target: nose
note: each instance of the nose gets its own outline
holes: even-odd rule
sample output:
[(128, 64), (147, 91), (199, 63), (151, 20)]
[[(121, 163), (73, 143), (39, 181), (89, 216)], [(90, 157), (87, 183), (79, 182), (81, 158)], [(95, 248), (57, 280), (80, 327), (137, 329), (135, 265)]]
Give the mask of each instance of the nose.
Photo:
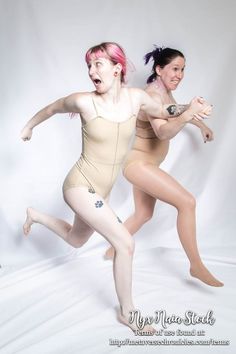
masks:
[(94, 73), (94, 66), (90, 65), (92, 66), (90, 66), (88, 71), (90, 76)]
[(180, 79), (180, 81), (183, 77), (184, 73), (182, 71), (178, 71), (177, 74), (178, 79)]

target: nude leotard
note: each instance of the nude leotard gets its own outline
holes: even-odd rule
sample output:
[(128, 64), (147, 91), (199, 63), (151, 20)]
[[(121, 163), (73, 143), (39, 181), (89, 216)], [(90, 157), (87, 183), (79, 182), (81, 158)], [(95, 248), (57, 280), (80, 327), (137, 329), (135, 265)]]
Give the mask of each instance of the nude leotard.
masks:
[(134, 164), (146, 163), (155, 165), (159, 166), (163, 161), (168, 153), (169, 145), (169, 140), (162, 140), (158, 139), (155, 134), (151, 125), (149, 121), (145, 121), (143, 120), (137, 119), (136, 128), (136, 133), (134, 142), (132, 148), (127, 157), (124, 164), (123, 169), (123, 173), (126, 177), (127, 168)]
[(96, 193), (105, 198), (108, 196), (120, 170), (128, 150), (130, 141), (135, 128), (136, 117), (134, 114), (127, 120), (120, 122), (109, 121), (98, 114), (97, 108), (93, 99), (94, 106), (96, 113), (96, 117), (84, 124), (82, 124), (82, 152), (80, 158), (75, 164), (69, 172), (63, 184), (63, 191), (73, 187), (84, 186), (92, 193)]

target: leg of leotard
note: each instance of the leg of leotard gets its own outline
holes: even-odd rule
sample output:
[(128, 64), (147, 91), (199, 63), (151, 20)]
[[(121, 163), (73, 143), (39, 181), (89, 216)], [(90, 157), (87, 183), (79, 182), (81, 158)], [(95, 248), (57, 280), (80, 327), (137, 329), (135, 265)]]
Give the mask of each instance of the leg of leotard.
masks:
[[(124, 223), (124, 225), (127, 229), (131, 235), (133, 235), (148, 221), (152, 218), (153, 213), (156, 201), (156, 199), (139, 189), (134, 186), (133, 187), (133, 192), (135, 208), (134, 214), (131, 215)], [(110, 247), (106, 250), (105, 255), (104, 254), (105, 259), (113, 259), (114, 255), (114, 247)]]
[(28, 235), (31, 229), (32, 223), (38, 223), (45, 226), (56, 234), (69, 244), (74, 247), (81, 247), (89, 238), (93, 234), (94, 230), (89, 226), (75, 214), (73, 226), (63, 220), (54, 217), (38, 211), (32, 208), (27, 208), (27, 217), (25, 222), (23, 228), (25, 235)]
[[(134, 247), (134, 243), (131, 236), (123, 225), (118, 220), (116, 216), (104, 199), (95, 193), (89, 193), (87, 189), (82, 187), (68, 189), (64, 194), (64, 198), (67, 203), (76, 214), (75, 221), (73, 227), (62, 220), (47, 215), (39, 212), (31, 208), (28, 209), (27, 218), (24, 227), (25, 232), (28, 233), (32, 224), (36, 222), (41, 224), (53, 231), (66, 241), (73, 239), (73, 245), (77, 237), (81, 240), (80, 245), (85, 241), (94, 230), (104, 236), (112, 245), (116, 249), (113, 266), (113, 270), (116, 290), (120, 305), (120, 311), (118, 315), (119, 320), (134, 330), (138, 329), (135, 323), (129, 324), (130, 311), (135, 309), (133, 304), (131, 292), (132, 292), (132, 262)], [(152, 326), (146, 326), (143, 330), (153, 331)], [(80, 231), (85, 231), (84, 236), (80, 238)]]
[(161, 200), (176, 207), (178, 213), (177, 216), (177, 229), (180, 240), (190, 262), (190, 271), (191, 275), (198, 278), (205, 283), (212, 286), (222, 286), (223, 284), (214, 277), (207, 269), (202, 262), (197, 246), (196, 235), (195, 198), (181, 186), (176, 180), (156, 166), (149, 164), (141, 164), (137, 166), (133, 165), (128, 168), (126, 174), (127, 179), (138, 188), (143, 190), (146, 193), (157, 199)]
[[(119, 316), (119, 320), (133, 329), (137, 329), (136, 324), (131, 325), (128, 321), (130, 313), (134, 308), (131, 292), (132, 292), (132, 263), (134, 248), (134, 242), (131, 236), (109, 206), (104, 199), (95, 193), (89, 193), (87, 189), (83, 187), (77, 187), (66, 191), (64, 196), (67, 203), (76, 214), (96, 231), (105, 237), (112, 245), (115, 249), (115, 254), (113, 266), (113, 271), (116, 290), (121, 309)], [(151, 327), (147, 326), (145, 330), (153, 330)]]

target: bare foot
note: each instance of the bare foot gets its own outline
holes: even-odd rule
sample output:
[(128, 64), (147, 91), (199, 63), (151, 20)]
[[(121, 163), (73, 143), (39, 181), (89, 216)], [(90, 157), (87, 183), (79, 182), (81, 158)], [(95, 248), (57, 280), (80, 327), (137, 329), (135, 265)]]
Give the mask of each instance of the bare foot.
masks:
[(197, 278), (206, 284), (215, 287), (222, 287), (224, 284), (215, 278), (208, 270), (204, 265), (205, 264), (201, 264), (196, 266), (195, 267), (191, 266), (190, 271), (191, 276)]
[(27, 215), (26, 220), (23, 226), (23, 231), (26, 236), (30, 233), (31, 227), (31, 225), (35, 222), (36, 222), (34, 218), (35, 211), (34, 209), (29, 207), (29, 209), (28, 207), (26, 213)]
[(123, 315), (119, 312), (118, 311), (117, 316), (118, 321), (127, 326), (134, 332), (136, 333), (139, 332), (139, 333), (142, 332), (144, 336), (145, 335), (151, 335), (156, 333), (156, 329), (150, 325), (146, 325), (141, 329), (138, 327), (135, 321), (131, 323), (130, 324), (129, 318), (130, 318), (129, 314), (128, 316)]
[(113, 260), (114, 256), (114, 254), (115, 252), (113, 247), (111, 247), (107, 249), (104, 255), (104, 259), (109, 260)]

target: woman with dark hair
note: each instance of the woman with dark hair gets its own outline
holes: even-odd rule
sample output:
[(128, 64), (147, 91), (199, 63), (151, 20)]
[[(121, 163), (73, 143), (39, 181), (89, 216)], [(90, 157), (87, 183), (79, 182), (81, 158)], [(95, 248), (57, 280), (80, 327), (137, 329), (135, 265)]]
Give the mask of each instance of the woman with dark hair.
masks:
[[(134, 234), (142, 227), (144, 223), (151, 219), (153, 214), (154, 208), (157, 200), (163, 201), (173, 206), (177, 209), (177, 229), (180, 240), (190, 262), (190, 274), (209, 285), (218, 287), (223, 285), (208, 270), (202, 262), (197, 246), (196, 235), (195, 200), (193, 196), (187, 191), (173, 178), (170, 175), (159, 168), (160, 164), (164, 161), (169, 149), (169, 139), (173, 138), (182, 128), (186, 125), (187, 121), (179, 117), (176, 119), (167, 120), (155, 119), (141, 110), (137, 119), (135, 140), (131, 150), (125, 162), (123, 171), (124, 175), (133, 185), (133, 192), (135, 208), (134, 214), (127, 219), (124, 224), (130, 234)], [(183, 78), (185, 65), (185, 57), (181, 52), (175, 49), (155, 47), (155, 49), (145, 55), (145, 65), (152, 59), (153, 61), (152, 73), (147, 80), (146, 92), (159, 104), (176, 104), (171, 92), (176, 89)], [(202, 121), (190, 120), (189, 122), (200, 128), (205, 143), (213, 139), (213, 133)], [(105, 258), (112, 258), (115, 250), (111, 247), (106, 251)]]

